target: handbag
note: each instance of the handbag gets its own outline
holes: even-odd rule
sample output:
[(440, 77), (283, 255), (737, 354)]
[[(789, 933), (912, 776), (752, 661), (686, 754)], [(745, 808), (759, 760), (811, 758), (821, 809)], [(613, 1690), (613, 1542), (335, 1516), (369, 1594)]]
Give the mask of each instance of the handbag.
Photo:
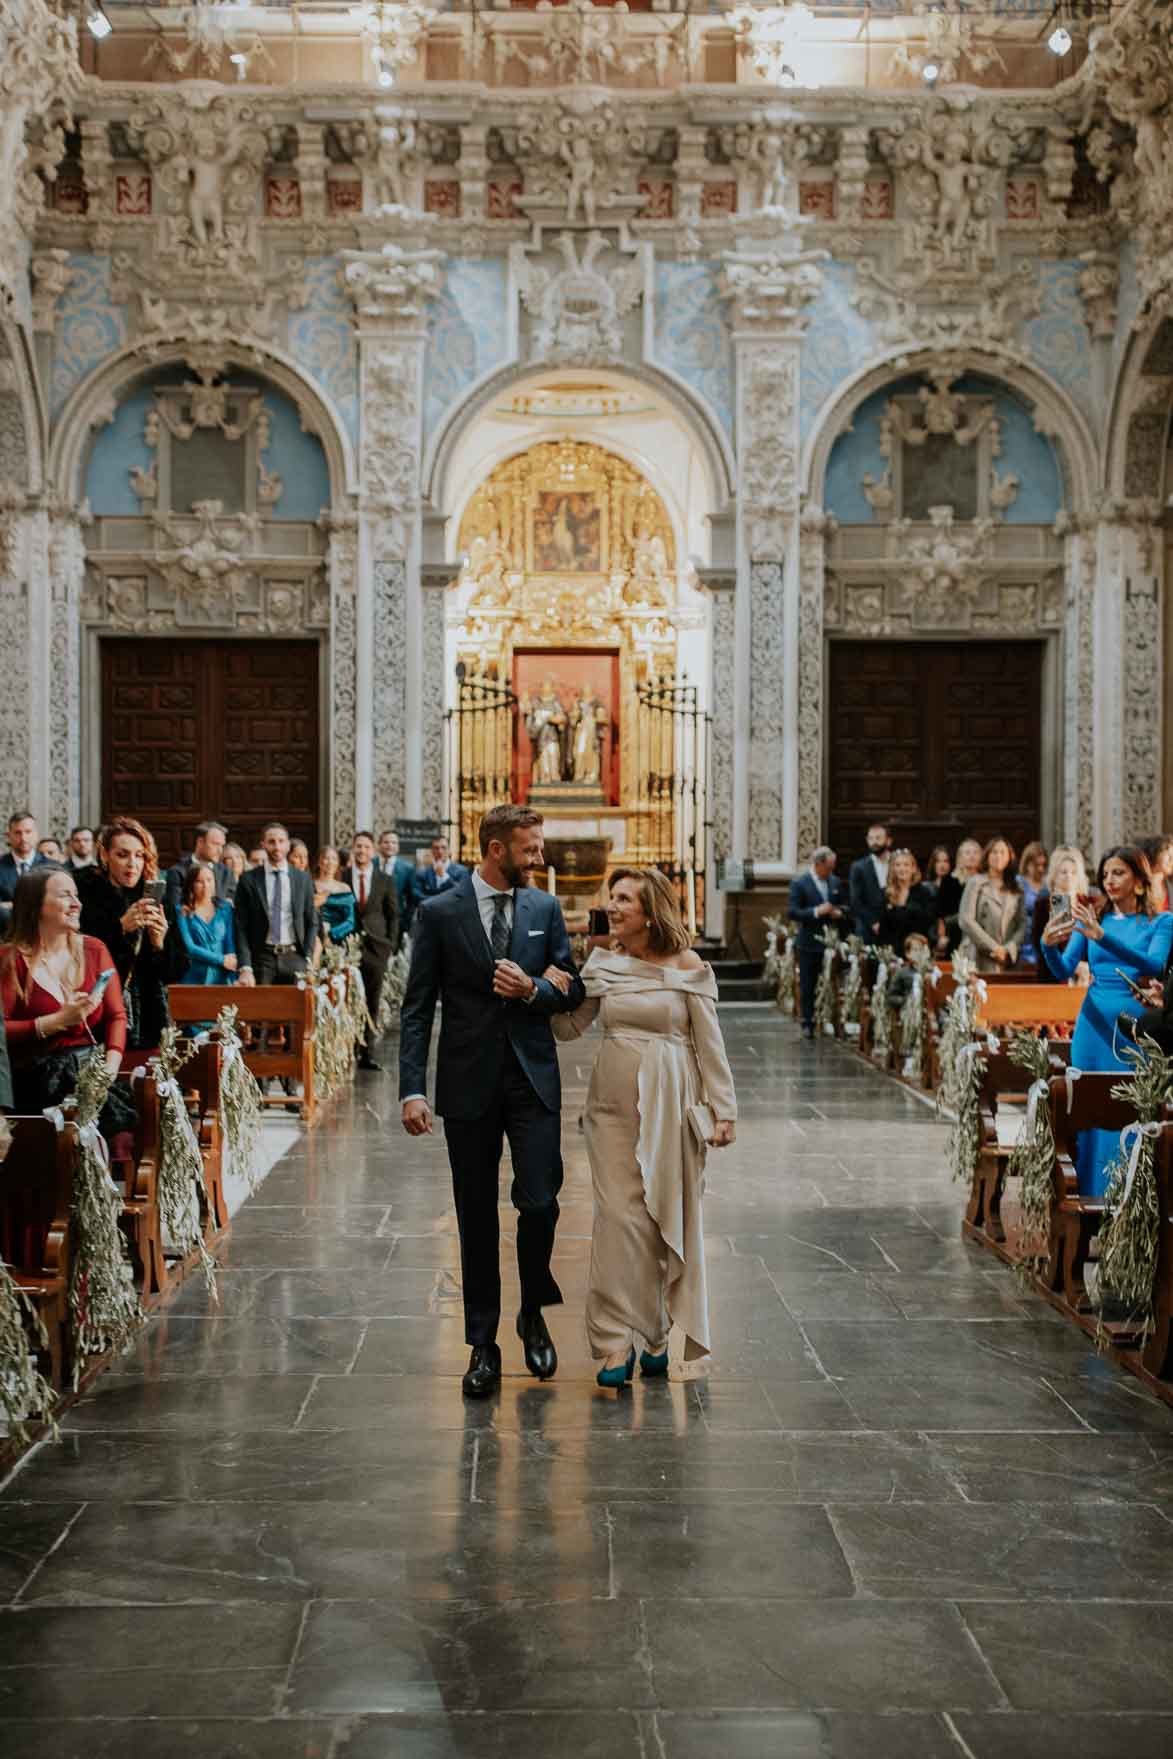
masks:
[(711, 1108), (707, 1103), (700, 1102), (690, 1105), (687, 1109), (688, 1123), (702, 1151), (711, 1144), (715, 1136), (716, 1124)]

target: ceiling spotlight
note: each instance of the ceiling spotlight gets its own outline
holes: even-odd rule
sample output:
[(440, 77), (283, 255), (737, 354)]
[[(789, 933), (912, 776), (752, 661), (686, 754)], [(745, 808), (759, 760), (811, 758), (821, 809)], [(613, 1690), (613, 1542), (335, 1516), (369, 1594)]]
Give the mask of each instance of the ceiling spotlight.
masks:
[(1071, 34), (1064, 25), (1058, 25), (1047, 39), (1047, 46), (1054, 55), (1061, 57), (1067, 54), (1072, 47), (1073, 40)]
[(393, 87), (395, 82), (394, 72), (385, 64), (377, 68), (376, 81), (381, 88), (386, 89)]
[(87, 28), (92, 36), (99, 41), (112, 34), (113, 25), (100, 5), (95, 7), (87, 14), (86, 21)]
[(922, 69), (922, 79), (926, 84), (933, 85), (938, 81), (941, 71), (940, 64), (930, 61), (925, 63)]

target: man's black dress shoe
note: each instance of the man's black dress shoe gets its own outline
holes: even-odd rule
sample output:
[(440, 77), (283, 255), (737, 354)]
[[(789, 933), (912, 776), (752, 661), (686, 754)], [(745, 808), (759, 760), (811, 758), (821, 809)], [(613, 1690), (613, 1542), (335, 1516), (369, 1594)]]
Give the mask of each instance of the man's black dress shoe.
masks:
[(495, 1343), (473, 1346), (468, 1369), (462, 1379), (462, 1391), (465, 1398), (487, 1398), (499, 1389), (501, 1375), (501, 1355), (499, 1347)]
[(383, 1066), (367, 1052), (361, 1052), (357, 1059), (357, 1067), (361, 1070), (372, 1072), (383, 1072)]
[(541, 1312), (533, 1314), (519, 1313), (517, 1320), (517, 1333), (523, 1342), (526, 1365), (530, 1373), (542, 1381), (551, 1378), (557, 1370), (557, 1353)]

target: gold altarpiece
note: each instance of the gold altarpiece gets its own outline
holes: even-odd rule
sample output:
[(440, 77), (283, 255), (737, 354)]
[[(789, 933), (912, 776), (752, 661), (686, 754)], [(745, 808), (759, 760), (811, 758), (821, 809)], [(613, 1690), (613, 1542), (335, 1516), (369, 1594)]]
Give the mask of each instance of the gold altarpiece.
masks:
[(675, 543), (670, 519), (660, 496), (632, 465), (594, 442), (565, 440), (540, 443), (498, 465), (468, 503), (460, 528), (461, 587), (471, 588), (456, 638), (461, 700), (484, 706), (463, 725), (456, 786), (461, 838), (467, 844), (486, 805), (523, 794), (530, 777), (525, 723), (526, 678), (551, 678), (566, 697), (565, 675), (591, 656), (613, 656), (615, 678), (600, 812), (621, 813), (627, 824), (626, 860), (671, 862), (676, 842), (674, 727), (657, 704), (657, 693), (675, 683), (677, 662)]

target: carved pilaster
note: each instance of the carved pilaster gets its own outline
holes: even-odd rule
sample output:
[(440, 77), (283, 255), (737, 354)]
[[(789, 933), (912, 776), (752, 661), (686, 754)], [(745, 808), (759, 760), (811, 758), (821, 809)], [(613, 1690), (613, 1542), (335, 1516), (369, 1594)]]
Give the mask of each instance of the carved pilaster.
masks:
[(327, 567), (330, 601), (330, 692), (332, 735), (332, 774), (329, 822), (335, 841), (347, 840), (358, 827), (356, 787), (358, 742), (357, 599), (358, 532), (355, 516), (328, 519), (329, 533)]
[(451, 569), (430, 569), (422, 574), (422, 639), (423, 655), (420, 710), (421, 726), (421, 770), (420, 803), (422, 816), (445, 818), (444, 785), (444, 744), (446, 613), (447, 592), (451, 584)]
[(461, 147), (459, 163), (461, 214), (465, 221), (474, 224), (481, 223), (486, 214), (489, 163), (487, 149), (488, 127), (481, 125), (465, 125), (460, 130)]
[(299, 124), (296, 129), (297, 141), (297, 169), (303, 220), (317, 220), (326, 218), (326, 175), (328, 163), (321, 124)]
[(67, 830), (79, 817), (81, 780), (80, 639), (81, 602), (85, 575), (85, 543), (81, 520), (72, 512), (59, 511), (49, 518), (49, 574), (51, 599), (49, 632), (48, 751), (48, 799), (49, 823)]
[(870, 130), (867, 126), (844, 127), (840, 132), (837, 166), (839, 213), (842, 220), (849, 224), (860, 224), (864, 218), (863, 203), (869, 163), (868, 150)]
[(82, 173), (87, 199), (87, 214), (90, 221), (100, 225), (114, 216), (115, 206), (113, 163), (109, 140), (109, 127), (105, 118), (87, 118), (81, 122), (82, 150)]
[(806, 508), (800, 522), (798, 633), (797, 730), (798, 803), (797, 812), (797, 854), (801, 861), (824, 836), (822, 798), (823, 714), (823, 608), (824, 604), (826, 539), (836, 523), (818, 508)]
[(709, 780), (709, 804), (714, 860), (722, 860), (733, 854), (736, 718), (736, 573), (716, 569), (700, 571), (699, 579), (711, 596), (711, 636), (712, 672), (710, 685), (711, 729), (708, 758)]

